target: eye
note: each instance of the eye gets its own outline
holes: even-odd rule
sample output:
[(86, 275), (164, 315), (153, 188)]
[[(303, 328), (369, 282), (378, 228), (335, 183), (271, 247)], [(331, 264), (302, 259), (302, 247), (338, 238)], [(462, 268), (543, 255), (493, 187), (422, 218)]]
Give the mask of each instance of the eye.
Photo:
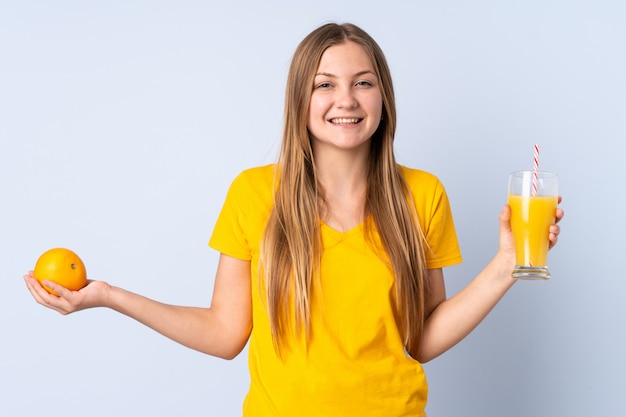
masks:
[(370, 87), (374, 85), (370, 82), (366, 80), (361, 80), (356, 83), (356, 86), (366, 87)]
[(316, 88), (322, 89), (326, 89), (331, 87), (331, 84), (327, 82), (323, 82), (316, 85)]

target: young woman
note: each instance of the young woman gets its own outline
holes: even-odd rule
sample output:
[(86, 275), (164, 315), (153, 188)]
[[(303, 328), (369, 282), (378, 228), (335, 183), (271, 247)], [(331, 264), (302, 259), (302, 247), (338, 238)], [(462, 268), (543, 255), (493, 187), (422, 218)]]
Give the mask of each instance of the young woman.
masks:
[[(325, 24), (308, 35), (296, 49), (288, 75), (282, 146), (277, 164), (245, 170), (233, 181), (209, 244), (221, 253), (210, 308), (165, 305), (100, 281), (93, 281), (76, 293), (49, 282), (45, 283), (60, 295), (52, 296), (29, 273), (24, 279), (37, 302), (65, 314), (100, 305), (132, 317), (168, 337), (191, 348), (222, 358), (234, 358), (248, 342), (251, 383), (244, 405), (244, 416), (425, 416), (427, 385), (421, 364), (438, 356), (470, 334), (513, 284), (514, 250), (507, 205), (500, 215), (500, 243), (498, 252), (484, 270), (461, 292), (446, 300), (442, 268), (462, 261), (444, 186), (431, 174), (396, 164), (393, 150), (396, 116), (393, 86), (384, 55), (373, 38), (352, 24)], [(560, 227), (552, 225), (549, 232), (551, 247), (557, 242)], [(557, 209), (557, 220), (562, 219), (563, 210)]]

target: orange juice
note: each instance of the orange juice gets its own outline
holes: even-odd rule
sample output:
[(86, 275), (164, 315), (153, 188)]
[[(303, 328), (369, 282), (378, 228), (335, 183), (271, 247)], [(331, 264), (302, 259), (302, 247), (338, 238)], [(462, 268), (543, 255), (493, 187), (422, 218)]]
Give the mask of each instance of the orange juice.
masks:
[(517, 266), (536, 267), (547, 267), (547, 255), (549, 244), (549, 228), (555, 221), (555, 217), (558, 200), (557, 196), (525, 196), (508, 194), (508, 203), (511, 208), (511, 225), (514, 237), (516, 250), (516, 262)]

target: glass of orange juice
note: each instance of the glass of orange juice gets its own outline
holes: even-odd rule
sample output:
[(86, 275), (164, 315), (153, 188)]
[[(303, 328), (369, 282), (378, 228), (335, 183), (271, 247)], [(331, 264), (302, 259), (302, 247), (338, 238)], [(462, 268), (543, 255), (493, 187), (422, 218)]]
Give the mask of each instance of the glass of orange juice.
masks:
[(511, 225), (515, 243), (516, 253), (516, 266), (512, 276), (519, 279), (550, 279), (550, 273), (548, 269), (547, 256), (549, 245), (549, 228), (555, 221), (558, 198), (557, 176), (554, 172), (529, 170), (512, 172), (509, 176), (508, 195), (508, 203), (511, 208)]

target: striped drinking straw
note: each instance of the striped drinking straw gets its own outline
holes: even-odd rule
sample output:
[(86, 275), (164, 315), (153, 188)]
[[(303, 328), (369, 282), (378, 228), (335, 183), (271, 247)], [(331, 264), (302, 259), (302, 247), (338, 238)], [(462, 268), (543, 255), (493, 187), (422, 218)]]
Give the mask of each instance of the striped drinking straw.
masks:
[(533, 166), (532, 188), (532, 197), (536, 196), (537, 192), (538, 173), (539, 157), (539, 145), (535, 143), (534, 147)]
[[(532, 195), (534, 198), (537, 194), (538, 173), (539, 159), (539, 145), (535, 143), (534, 147), (533, 164), (532, 187)], [(532, 262), (529, 262), (529, 266), (531, 267), (533, 266)]]

